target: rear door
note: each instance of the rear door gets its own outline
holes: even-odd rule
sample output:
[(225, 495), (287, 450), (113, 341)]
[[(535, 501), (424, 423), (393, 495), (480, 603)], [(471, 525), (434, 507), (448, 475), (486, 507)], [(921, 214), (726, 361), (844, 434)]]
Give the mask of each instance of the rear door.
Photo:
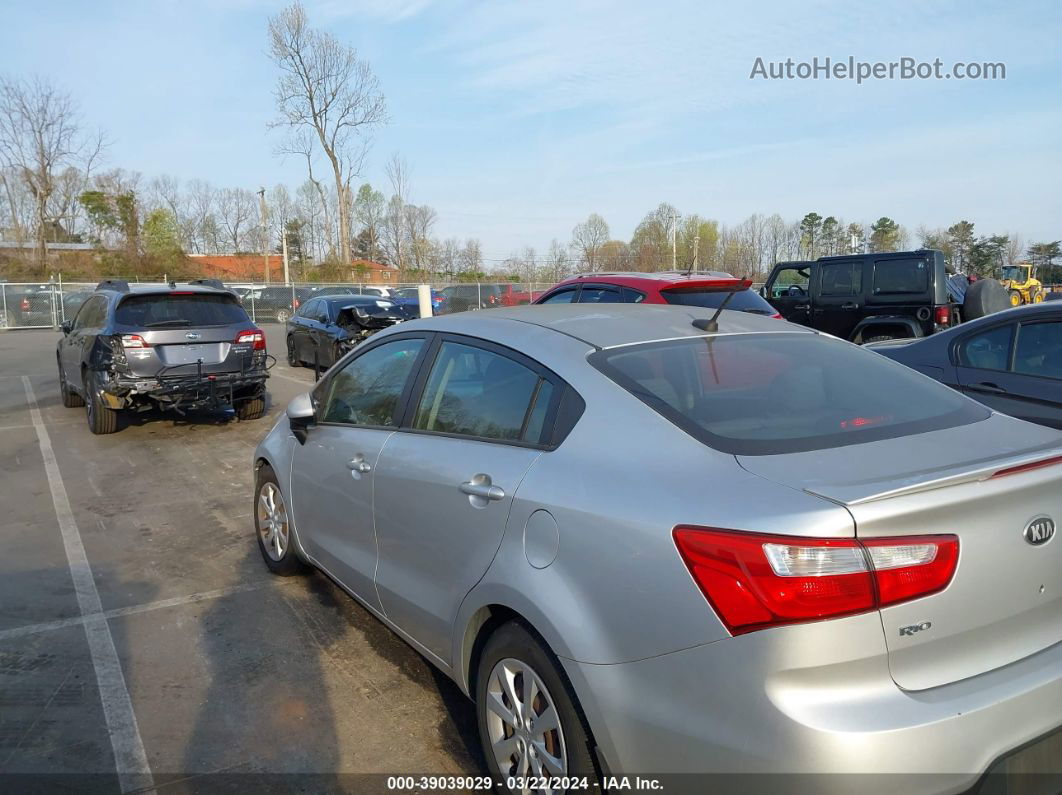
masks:
[(843, 339), (849, 339), (863, 315), (863, 260), (858, 260), (823, 261), (817, 269), (812, 310), (812, 327)]
[(383, 448), (376, 476), (375, 516), (380, 555), (376, 583), (385, 614), (401, 629), (441, 659), (449, 659), (452, 624), (462, 599), (486, 571), (500, 544), (515, 491), (542, 449), (539, 443), (560, 391), (537, 364), (513, 351), (470, 338), (451, 336), (443, 337), (429, 371), (423, 372), (408, 414), (409, 429), (395, 433)]

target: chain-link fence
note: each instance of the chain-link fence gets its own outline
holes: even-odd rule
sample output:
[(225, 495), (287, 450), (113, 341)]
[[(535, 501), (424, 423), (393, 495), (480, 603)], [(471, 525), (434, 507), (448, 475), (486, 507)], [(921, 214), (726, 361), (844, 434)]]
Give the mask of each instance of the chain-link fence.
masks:
[[(418, 286), (428, 283), (432, 290), (433, 315), (530, 303), (551, 287), (551, 283), (468, 282), (430, 281), (426, 282), (389, 284), (355, 283), (296, 283), (288, 284), (241, 282), (228, 282), (224, 285), (234, 291), (255, 323), (283, 323), (304, 303), (315, 296), (348, 294), (373, 296), (419, 307)], [(58, 328), (64, 321), (73, 319), (84, 302), (96, 288), (97, 282), (67, 282), (60, 279), (46, 282), (0, 282), (0, 329), (35, 328)], [(166, 282), (158, 281), (156, 286), (164, 286)]]

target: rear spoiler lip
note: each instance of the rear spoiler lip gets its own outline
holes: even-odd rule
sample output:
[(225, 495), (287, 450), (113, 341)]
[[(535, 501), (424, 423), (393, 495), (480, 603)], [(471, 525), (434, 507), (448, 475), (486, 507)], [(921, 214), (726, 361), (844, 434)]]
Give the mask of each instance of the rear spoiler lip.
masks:
[[(995, 459), (990, 463), (960, 472), (888, 490), (849, 500), (845, 500), (810, 488), (803, 490), (810, 495), (820, 497), (845, 506), (856, 506), (888, 499), (931, 491), (941, 488), (968, 483), (986, 481), (1004, 470), (1016, 469), (1062, 457), (1062, 449), (1052, 443), (1050, 447), (1044, 448), (1032, 455), (1026, 453), (1005, 459)], [(1062, 466), (1062, 460), (1054, 465)]]

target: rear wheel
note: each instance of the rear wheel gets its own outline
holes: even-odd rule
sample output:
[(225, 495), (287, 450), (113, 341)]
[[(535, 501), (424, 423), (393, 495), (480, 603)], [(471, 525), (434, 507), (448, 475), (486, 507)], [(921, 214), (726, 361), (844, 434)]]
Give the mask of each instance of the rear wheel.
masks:
[(1022, 293), (1018, 290), (1009, 290), (1009, 298), (1011, 306), (1018, 306), (1022, 304), (1023, 300)]
[(92, 434), (101, 435), (113, 433), (117, 430), (118, 411), (104, 405), (94, 384), (94, 377), (90, 371), (85, 371), (83, 379), (87, 423)]
[(84, 406), (85, 402), (80, 395), (71, 389), (66, 379), (64, 369), (60, 362), (58, 366), (59, 372), (60, 391), (63, 406), (70, 408), (75, 408)]
[(877, 335), (866, 338), (864, 338), (863, 342), (866, 343), (885, 341), (896, 339), (899, 337), (892, 335)]
[(256, 479), (256, 495), (254, 509), (254, 522), (259, 549), (267, 568), (276, 575), (289, 576), (302, 573), (308, 568), (296, 554), (286, 501), (271, 467), (264, 465), (258, 471)]
[(287, 322), (291, 315), (287, 309), (278, 309), (275, 318), (278, 323), (282, 324)]
[(288, 365), (292, 367), (299, 366), (300, 363), (296, 355), (294, 339), (288, 335), (286, 344), (287, 348), (287, 357)]
[(1044, 300), (1044, 295), (1043, 291), (1038, 289), (1034, 289), (1031, 294), (1032, 303), (1042, 303)]
[(246, 400), (237, 405), (236, 410), (236, 414), (239, 420), (244, 421), (256, 420), (262, 417), (265, 412), (265, 401), (262, 396)]
[(554, 655), (522, 623), (514, 621), (500, 626), (487, 641), (479, 661), (475, 694), (480, 740), (489, 771), (505, 788), (508, 777), (555, 776), (586, 777), (593, 782), (600, 779), (593, 758), (593, 745), (587, 725), (568, 682)]

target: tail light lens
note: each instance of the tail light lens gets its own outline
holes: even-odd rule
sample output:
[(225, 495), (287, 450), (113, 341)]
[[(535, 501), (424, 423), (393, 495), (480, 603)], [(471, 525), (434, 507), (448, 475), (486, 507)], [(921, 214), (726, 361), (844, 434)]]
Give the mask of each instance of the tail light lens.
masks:
[(142, 349), (151, 347), (150, 343), (146, 342), (140, 335), (134, 334), (130, 334), (126, 335), (121, 335), (120, 340), (123, 349)]
[(950, 321), (950, 308), (947, 306), (937, 306), (935, 310), (935, 323), (938, 325), (949, 325)]
[(954, 536), (928, 536), (870, 540), (798, 538), (702, 528), (680, 527), (674, 530), (675, 545), (699, 588), (733, 636), (773, 626), (819, 620), (865, 612), (934, 593), (946, 587), (954, 573), (958, 556), (958, 539)]
[(253, 344), (253, 350), (266, 350), (266, 343), (264, 333), (258, 329), (252, 329), (239, 332), (235, 340), (235, 344)]

